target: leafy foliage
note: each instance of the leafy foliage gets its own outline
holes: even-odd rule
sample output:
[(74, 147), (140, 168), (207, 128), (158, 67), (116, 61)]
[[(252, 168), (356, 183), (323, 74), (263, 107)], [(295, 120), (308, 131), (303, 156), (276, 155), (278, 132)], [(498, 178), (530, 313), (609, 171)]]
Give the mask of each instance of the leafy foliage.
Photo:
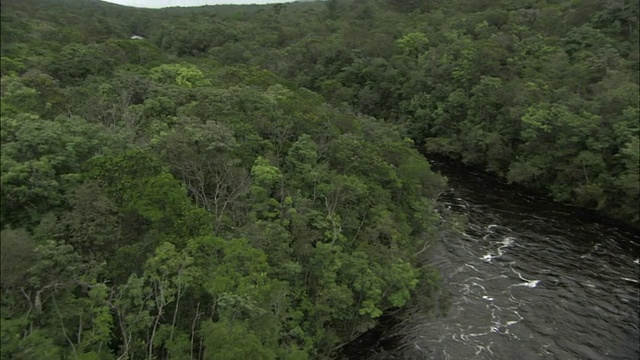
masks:
[(223, 6), (145, 10), (86, 0), (22, 0), (2, 3), (1, 96), (2, 358), (329, 359), (337, 345), (370, 328), (386, 310), (406, 306), (416, 293), (434, 297), (439, 276), (417, 256), (440, 230), (433, 200), (445, 185), (414, 145), (483, 167), (513, 182), (548, 191), (553, 197), (638, 224), (638, 2), (552, 1), (329, 1), (256, 6)]

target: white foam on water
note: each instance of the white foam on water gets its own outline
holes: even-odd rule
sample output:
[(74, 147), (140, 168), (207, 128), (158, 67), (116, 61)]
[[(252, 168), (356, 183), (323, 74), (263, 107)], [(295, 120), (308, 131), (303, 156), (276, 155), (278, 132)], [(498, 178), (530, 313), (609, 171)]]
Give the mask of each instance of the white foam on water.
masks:
[[(496, 325), (491, 326), (491, 332), (497, 333), (501, 333), (503, 332), (499, 330), (504, 327), (500, 324)], [(508, 329), (505, 328), (505, 333), (508, 332)]]
[(494, 353), (489, 349), (490, 348), (479, 345), (476, 345), (477, 352), (476, 350), (475, 355), (476, 356), (477, 356), (484, 351), (486, 352), (490, 352), (492, 354)]
[(475, 282), (473, 282), (472, 281), (471, 286), (475, 286), (480, 287), (483, 291), (484, 292), (486, 293), (486, 288), (482, 285)]
[(524, 281), (524, 283), (515, 284), (510, 286), (523, 286), (531, 288), (535, 288), (540, 282), (540, 280), (534, 279), (527, 279), (523, 277), (521, 273), (512, 268), (513, 263), (511, 263), (510, 267), (513, 272), (517, 274), (520, 279)]
[[(483, 256), (480, 259), (487, 262), (491, 262), (492, 259), (500, 257), (505, 253), (504, 249), (513, 245), (516, 239), (513, 237), (505, 237), (502, 241), (498, 242), (498, 243), (502, 245), (497, 248), (497, 255), (494, 255), (490, 253)], [(490, 235), (488, 235), (484, 237), (486, 238)]]
[(481, 352), (485, 350), (485, 347), (477, 345), (476, 346), (477, 351), (475, 352), (475, 356), (478, 356)]
[(487, 335), (489, 333), (485, 332), (481, 332), (483, 333), (474, 333), (464, 334), (460, 334), (460, 338), (464, 341), (469, 342), (474, 340), (470, 338), (473, 338)]
[(477, 337), (486, 335), (489, 334), (485, 332), (483, 333), (472, 333), (467, 336), (471, 337)]
[(539, 284), (540, 280), (533, 280), (522, 283), (513, 285), (514, 286), (523, 286), (531, 288), (534, 288)]
[(502, 243), (504, 246), (508, 246), (512, 245), (515, 241), (516, 239), (512, 237), (505, 237)]
[(491, 262), (491, 261), (494, 257), (494, 256), (490, 254), (487, 254), (482, 257), (481, 256), (481, 260), (489, 262)]
[(475, 271), (478, 272), (480, 272), (478, 269), (473, 266), (469, 264), (465, 264), (465, 266), (469, 267)]

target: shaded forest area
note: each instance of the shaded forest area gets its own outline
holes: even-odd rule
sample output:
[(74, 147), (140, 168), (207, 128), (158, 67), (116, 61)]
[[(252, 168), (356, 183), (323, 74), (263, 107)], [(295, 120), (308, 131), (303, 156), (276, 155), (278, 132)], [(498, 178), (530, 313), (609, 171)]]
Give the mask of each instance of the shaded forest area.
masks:
[(445, 226), (434, 201), (445, 185), (417, 149), (443, 154), (483, 168), (512, 182), (549, 193), (556, 200), (592, 209), (638, 227), (639, 180), (638, 175), (638, 0), (555, 0), (449, 1), (437, 0), (337, 0), (257, 6), (217, 6), (152, 10), (129, 8), (91, 0), (18, 0), (2, 2), (1, 48), (1, 214), (2, 358), (134, 359), (330, 359), (336, 347), (374, 325), (383, 312), (417, 302), (425, 308), (438, 304), (439, 276), (421, 257)]

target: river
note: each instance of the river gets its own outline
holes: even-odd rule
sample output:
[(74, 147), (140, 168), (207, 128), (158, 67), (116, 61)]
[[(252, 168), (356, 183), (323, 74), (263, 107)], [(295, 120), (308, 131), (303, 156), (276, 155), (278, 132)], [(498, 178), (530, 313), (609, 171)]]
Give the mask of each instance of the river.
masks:
[(450, 295), (450, 305), (445, 314), (435, 315), (419, 309), (410, 309), (400, 318), (390, 319), (345, 347), (340, 357), (353, 360), (410, 359), (486, 359), (509, 360), (544, 359), (626, 359), (639, 360), (640, 234), (635, 230), (606, 223), (586, 213), (513, 188), (479, 172), (445, 162), (435, 160), (433, 167), (449, 178), (450, 190), (439, 198), (441, 205), (453, 212), (466, 215), (468, 222), (464, 232), (447, 234), (429, 249), (429, 262), (441, 272), (446, 290)]

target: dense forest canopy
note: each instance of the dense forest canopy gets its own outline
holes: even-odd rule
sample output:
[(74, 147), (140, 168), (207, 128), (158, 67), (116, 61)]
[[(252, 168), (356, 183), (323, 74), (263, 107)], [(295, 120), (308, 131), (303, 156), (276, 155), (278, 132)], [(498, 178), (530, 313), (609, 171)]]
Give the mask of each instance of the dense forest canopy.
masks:
[(415, 301), (427, 306), (437, 301), (438, 276), (420, 257), (444, 226), (434, 200), (445, 185), (418, 150), (439, 153), (485, 169), (512, 182), (548, 193), (559, 201), (589, 208), (637, 226), (639, 194), (638, 163), (638, 0), (506, 0), (496, 1), (386, 0), (335, 0), (281, 4), (158, 9), (135, 9), (93, 0), (3, 0), (1, 7), (1, 214), (2, 358), (153, 359), (330, 359), (337, 346), (372, 326), (383, 312)]

